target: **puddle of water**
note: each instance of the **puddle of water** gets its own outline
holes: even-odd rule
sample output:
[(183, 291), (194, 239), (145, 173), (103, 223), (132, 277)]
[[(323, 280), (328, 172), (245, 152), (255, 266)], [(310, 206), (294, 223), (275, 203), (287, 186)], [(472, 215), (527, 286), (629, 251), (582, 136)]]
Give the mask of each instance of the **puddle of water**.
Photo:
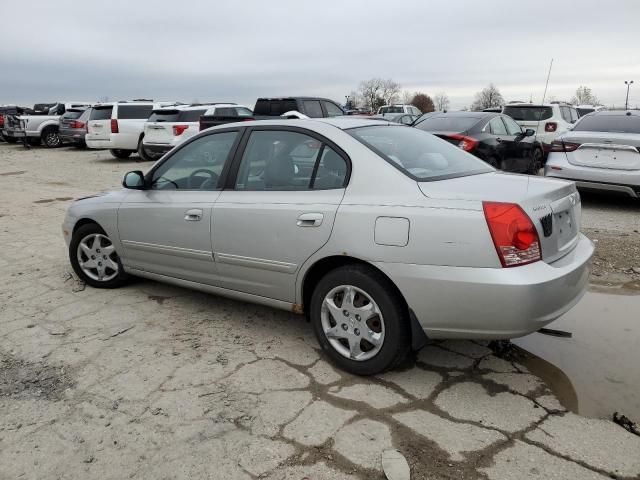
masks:
[(530, 370), (548, 383), (565, 408), (589, 417), (610, 417), (617, 410), (633, 420), (640, 421), (640, 295), (620, 295), (590, 291), (570, 312), (551, 324), (549, 328), (573, 332), (573, 338), (559, 338), (535, 333), (512, 342), (534, 355), (523, 362)]

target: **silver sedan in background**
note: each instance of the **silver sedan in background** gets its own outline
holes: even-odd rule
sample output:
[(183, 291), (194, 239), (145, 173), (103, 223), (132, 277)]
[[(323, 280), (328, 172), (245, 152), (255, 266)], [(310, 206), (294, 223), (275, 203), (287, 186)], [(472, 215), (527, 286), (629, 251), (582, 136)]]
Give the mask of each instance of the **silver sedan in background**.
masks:
[(580, 233), (580, 199), (573, 182), (501, 173), (473, 156), (424, 131), (388, 122), (344, 117), (332, 119), (255, 121), (210, 128), (166, 154), (145, 174), (136, 170), (125, 175), (122, 189), (76, 201), (70, 206), (62, 228), (73, 269), (89, 286), (108, 288), (119, 287), (129, 274), (306, 314), (321, 346), (338, 366), (356, 374), (373, 374), (396, 366), (411, 348), (418, 349), (430, 338), (511, 338), (534, 332), (563, 314), (580, 299), (588, 283), (592, 243)]
[(578, 188), (619, 193), (636, 198), (640, 197), (640, 111), (598, 111), (581, 117), (572, 130), (563, 134), (554, 141), (545, 168), (545, 176), (574, 180)]

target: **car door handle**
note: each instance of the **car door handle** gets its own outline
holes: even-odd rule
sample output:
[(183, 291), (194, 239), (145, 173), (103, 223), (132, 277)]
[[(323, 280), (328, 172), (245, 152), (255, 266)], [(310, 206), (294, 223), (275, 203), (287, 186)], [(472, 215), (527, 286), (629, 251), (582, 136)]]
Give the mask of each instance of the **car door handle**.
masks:
[(323, 213), (304, 213), (298, 217), (297, 222), (297, 226), (302, 227), (317, 227), (321, 225), (324, 217)]
[(184, 220), (187, 221), (200, 221), (202, 218), (202, 213), (203, 213), (201, 209), (190, 209), (185, 212), (185, 215)]

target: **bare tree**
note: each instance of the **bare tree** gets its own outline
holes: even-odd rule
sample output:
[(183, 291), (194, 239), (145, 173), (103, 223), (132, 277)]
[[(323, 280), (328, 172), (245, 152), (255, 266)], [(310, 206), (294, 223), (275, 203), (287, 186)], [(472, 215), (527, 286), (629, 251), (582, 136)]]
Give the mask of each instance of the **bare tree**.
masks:
[(500, 106), (504, 104), (504, 100), (501, 94), (497, 88), (491, 83), (490, 85), (479, 92), (475, 94), (475, 99), (471, 107), (471, 110), (476, 111), (480, 111), (487, 108), (495, 107)]
[(446, 93), (444, 92), (438, 92), (434, 97), (434, 102), (435, 110), (442, 111), (448, 110), (450, 105), (450, 101)]
[(364, 107), (369, 109), (374, 110), (378, 99), (381, 95), (383, 80), (379, 78), (372, 78), (372, 79), (360, 82), (358, 90), (359, 95), (361, 96)]
[(402, 104), (406, 105), (410, 104), (415, 94), (407, 90), (403, 90), (401, 96), (401, 100)]
[(381, 96), (387, 105), (391, 104), (398, 100), (399, 95), (401, 87), (399, 83), (391, 79), (387, 79), (382, 81), (382, 87), (380, 96)]
[(430, 96), (424, 93), (420, 92), (416, 92), (410, 103), (414, 106), (421, 110), (422, 113), (433, 112), (435, 108), (434, 109), (434, 104)]
[(599, 104), (599, 99), (594, 95), (589, 87), (581, 86), (577, 88), (575, 95), (571, 100), (571, 103), (575, 105), (585, 105), (583, 104), (595, 105)]

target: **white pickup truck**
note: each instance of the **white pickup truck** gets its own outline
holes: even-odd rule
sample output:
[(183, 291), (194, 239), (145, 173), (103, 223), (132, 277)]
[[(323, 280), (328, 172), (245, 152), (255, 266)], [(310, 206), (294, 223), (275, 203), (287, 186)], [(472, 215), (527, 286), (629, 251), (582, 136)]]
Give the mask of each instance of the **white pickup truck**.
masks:
[(62, 143), (58, 135), (60, 116), (64, 114), (68, 109), (91, 106), (93, 102), (69, 102), (61, 103), (59, 102), (51, 107), (47, 115), (16, 115), (7, 117), (5, 127), (2, 133), (6, 137), (16, 139), (22, 139), (26, 137), (29, 143), (36, 144), (41, 142), (45, 147), (52, 148), (60, 146)]

